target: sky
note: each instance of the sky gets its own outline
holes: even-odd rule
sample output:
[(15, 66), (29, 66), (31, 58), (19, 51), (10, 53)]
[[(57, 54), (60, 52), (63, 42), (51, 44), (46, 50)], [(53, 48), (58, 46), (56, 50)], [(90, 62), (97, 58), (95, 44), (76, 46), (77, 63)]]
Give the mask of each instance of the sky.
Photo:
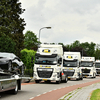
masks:
[[(24, 18), (26, 24), (24, 32), (24, 34), (29, 30), (36, 34), (37, 38), (39, 38), (39, 30), (40, 32), (40, 41), (43, 43), (47, 42), (48, 43), (62, 43), (65, 45), (73, 43), (77, 40), (81, 42), (79, 43), (89, 42), (89, 43), (93, 42), (97, 44), (100, 44), (100, 0), (18, 0), (22, 3), (21, 6), (22, 9), (25, 9), (25, 11), (21, 16), (21, 18)], [(45, 27), (51, 27), (51, 29), (43, 28)], [(41, 29), (42, 28), (44, 29)]]

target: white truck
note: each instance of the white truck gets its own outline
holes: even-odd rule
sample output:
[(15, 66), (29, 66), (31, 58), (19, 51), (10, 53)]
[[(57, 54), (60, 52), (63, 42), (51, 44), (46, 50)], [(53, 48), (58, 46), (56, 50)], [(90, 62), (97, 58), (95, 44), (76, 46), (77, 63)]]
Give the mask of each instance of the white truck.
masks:
[(57, 45), (53, 44), (55, 45), (47, 44), (41, 44), (37, 51), (36, 55), (35, 56), (34, 72), (34, 79), (36, 83), (38, 83), (41, 81), (49, 82), (52, 81), (56, 81), (56, 83), (60, 83), (61, 81), (66, 82), (67, 82), (68, 79), (66, 74), (65, 76), (62, 72), (62, 64), (63, 58), (62, 60), (63, 56), (63, 50), (62, 45)]
[(64, 52), (63, 61), (63, 73), (66, 75), (68, 75), (68, 79), (82, 80), (83, 80), (82, 72), (79, 66), (79, 65), (81, 61), (81, 56), (80, 52)]
[(95, 57), (82, 57), (80, 67), (81, 68), (83, 73), (83, 77), (87, 77), (96, 78), (96, 74), (95, 61)]
[(100, 75), (100, 60), (96, 60), (95, 62), (96, 74), (96, 75)]

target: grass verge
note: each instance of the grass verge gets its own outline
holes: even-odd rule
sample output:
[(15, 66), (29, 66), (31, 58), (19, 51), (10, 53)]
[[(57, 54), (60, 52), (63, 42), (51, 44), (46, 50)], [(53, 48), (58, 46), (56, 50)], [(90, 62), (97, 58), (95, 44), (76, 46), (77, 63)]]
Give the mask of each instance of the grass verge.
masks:
[(100, 100), (100, 89), (97, 89), (93, 91), (91, 95), (90, 100)]

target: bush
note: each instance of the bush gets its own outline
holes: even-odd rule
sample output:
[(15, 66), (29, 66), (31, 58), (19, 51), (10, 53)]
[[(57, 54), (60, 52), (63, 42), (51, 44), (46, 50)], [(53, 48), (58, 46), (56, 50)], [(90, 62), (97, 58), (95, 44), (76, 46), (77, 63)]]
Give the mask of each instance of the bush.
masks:
[(21, 59), (25, 65), (27, 67), (24, 69), (33, 69), (35, 60), (35, 55), (36, 51), (32, 50), (23, 49), (22, 51), (21, 49)]
[(33, 77), (33, 69), (25, 69), (24, 71), (24, 75), (30, 75), (28, 76)]

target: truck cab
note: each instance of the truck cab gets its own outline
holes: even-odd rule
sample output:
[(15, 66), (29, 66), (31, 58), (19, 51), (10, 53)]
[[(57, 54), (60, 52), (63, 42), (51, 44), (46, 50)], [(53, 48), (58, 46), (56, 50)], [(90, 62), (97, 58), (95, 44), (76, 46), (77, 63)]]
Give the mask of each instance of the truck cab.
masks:
[(83, 73), (83, 77), (87, 77), (96, 78), (96, 74), (95, 61), (95, 57), (82, 57), (80, 67), (81, 68)]
[(68, 79), (73, 79), (80, 80), (78, 79), (83, 80), (82, 72), (79, 66), (81, 60), (81, 56), (80, 52), (64, 52), (63, 61), (63, 73), (66, 75), (68, 75)]
[(97, 76), (100, 75), (100, 60), (96, 60), (95, 62), (96, 74)]
[(67, 82), (67, 76), (63, 75), (62, 72), (62, 64), (63, 58), (62, 60), (63, 54), (63, 50), (62, 45), (55, 45), (45, 44), (41, 44), (37, 51), (36, 55), (35, 56), (34, 72), (34, 78), (36, 83), (38, 83), (41, 81), (49, 82), (52, 81), (56, 81), (56, 83), (60, 83), (62, 81)]

